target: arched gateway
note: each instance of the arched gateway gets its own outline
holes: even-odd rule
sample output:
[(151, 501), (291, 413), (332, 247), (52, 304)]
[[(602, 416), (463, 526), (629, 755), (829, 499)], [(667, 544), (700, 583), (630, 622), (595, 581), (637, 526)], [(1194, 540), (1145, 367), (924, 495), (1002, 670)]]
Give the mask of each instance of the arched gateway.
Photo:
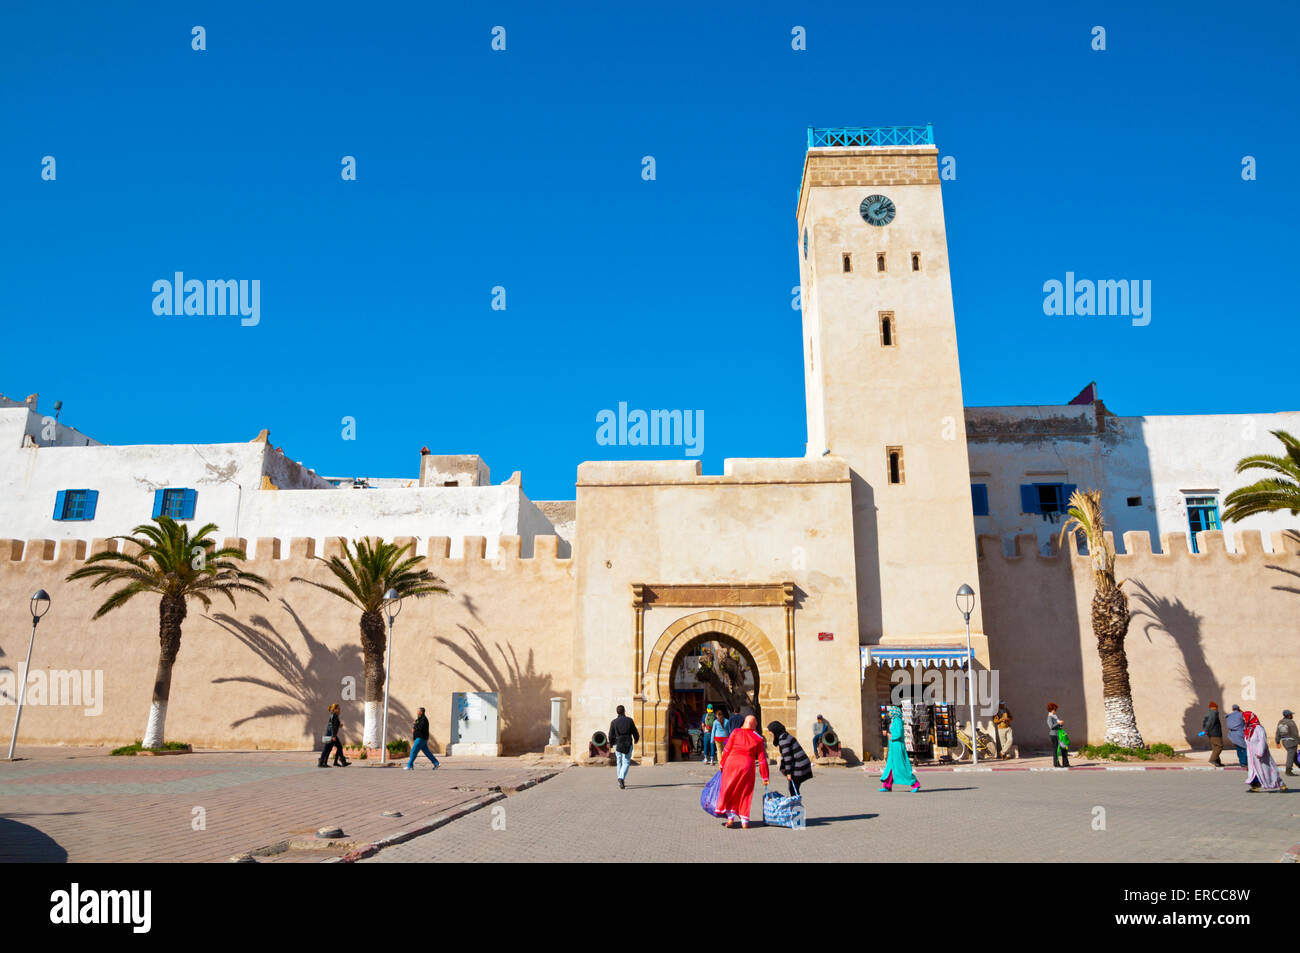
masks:
[(779, 651), (765, 633), (754, 623), (734, 613), (723, 610), (707, 610), (678, 619), (663, 631), (646, 657), (642, 675), (643, 697), (637, 701), (641, 708), (638, 720), (643, 727), (641, 754), (643, 758), (652, 757), (655, 763), (665, 763), (668, 759), (669, 732), (668, 721), (674, 670), (687, 649), (710, 638), (739, 645), (754, 664), (759, 704), (764, 722), (776, 720), (792, 726), (796, 724), (796, 696), (794, 688), (792, 655)]

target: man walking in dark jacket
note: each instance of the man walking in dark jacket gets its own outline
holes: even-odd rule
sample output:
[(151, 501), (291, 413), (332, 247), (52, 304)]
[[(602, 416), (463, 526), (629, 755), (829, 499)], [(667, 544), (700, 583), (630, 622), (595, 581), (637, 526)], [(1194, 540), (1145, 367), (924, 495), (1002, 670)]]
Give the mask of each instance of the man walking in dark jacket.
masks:
[(1209, 764), (1223, 768), (1220, 757), (1223, 746), (1222, 730), (1217, 703), (1211, 701), (1208, 706), (1208, 710), (1203, 720), (1203, 729), (1201, 734), (1207, 737), (1211, 746)]
[(412, 734), (413, 742), (408, 761), (403, 770), (411, 770), (418, 754), (422, 752), (432, 761), (434, 771), (441, 764), (428, 748), (429, 724), (424, 707), (419, 707), (417, 717), (413, 725)]
[(790, 734), (782, 723), (775, 721), (768, 725), (768, 729), (772, 734), (780, 755), (779, 771), (788, 781), (789, 795), (792, 797), (800, 794), (800, 786), (813, 776), (811, 761), (799, 742)]
[(757, 716), (752, 707), (748, 706), (743, 706), (727, 720), (728, 733), (741, 729), (746, 718), (752, 716)]
[(1297, 729), (1297, 725), (1293, 718), (1293, 712), (1288, 709), (1282, 712), (1283, 717), (1279, 722), (1275, 731), (1275, 743), (1282, 745), (1286, 753), (1285, 773), (1289, 776), (1295, 775), (1293, 770), (1297, 762), (1297, 746), (1300, 741), (1300, 734)]
[(620, 705), (616, 708), (617, 716), (611, 723), (609, 733), (610, 741), (615, 750), (617, 766), (617, 782), (620, 789), (624, 789), (626, 775), (631, 763), (631, 759), (634, 743), (639, 742), (639, 734), (636, 726), (632, 719), (626, 716), (624, 706)]

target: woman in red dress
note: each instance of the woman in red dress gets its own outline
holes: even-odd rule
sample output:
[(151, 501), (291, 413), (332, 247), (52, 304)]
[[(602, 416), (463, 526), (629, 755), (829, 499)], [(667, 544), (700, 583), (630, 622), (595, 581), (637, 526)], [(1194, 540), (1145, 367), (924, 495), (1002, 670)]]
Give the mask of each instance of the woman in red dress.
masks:
[(764, 739), (756, 732), (757, 718), (752, 715), (745, 718), (741, 728), (730, 735), (720, 761), (722, 780), (715, 812), (718, 817), (727, 816), (725, 826), (731, 829), (736, 818), (740, 819), (742, 828), (748, 828), (748, 818), (754, 787), (754, 766), (757, 759), (765, 788), (770, 781)]

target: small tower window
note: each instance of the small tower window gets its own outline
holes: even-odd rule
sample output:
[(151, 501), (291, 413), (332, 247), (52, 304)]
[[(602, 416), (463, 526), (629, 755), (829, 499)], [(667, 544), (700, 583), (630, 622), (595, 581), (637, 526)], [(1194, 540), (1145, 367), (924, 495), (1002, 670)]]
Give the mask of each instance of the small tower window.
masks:
[(809, 241), (807, 228), (805, 228), (803, 235), (803, 258), (807, 261), (808, 251), (808, 247)]
[(889, 484), (901, 486), (904, 482), (903, 448), (899, 447), (886, 447)]
[(911, 267), (913, 272), (918, 272), (921, 270), (920, 265), (920, 254), (914, 251), (911, 255)]
[(885, 253), (878, 253), (876, 257), (877, 271), (882, 273), (886, 271), (886, 257)]
[(894, 324), (894, 316), (892, 312), (879, 312), (880, 335), (880, 339), (882, 347), (891, 347), (895, 346), (896, 340), (896, 330)]
[(852, 271), (851, 254), (847, 253), (843, 253), (842, 258), (842, 271), (845, 273), (849, 273)]

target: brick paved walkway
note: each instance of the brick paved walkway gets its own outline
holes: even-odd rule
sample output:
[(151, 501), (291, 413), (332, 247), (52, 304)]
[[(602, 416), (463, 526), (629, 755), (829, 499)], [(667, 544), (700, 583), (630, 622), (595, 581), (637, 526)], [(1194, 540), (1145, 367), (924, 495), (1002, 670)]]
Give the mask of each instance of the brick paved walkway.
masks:
[[(700, 810), (697, 797), (711, 770), (691, 763), (632, 769), (627, 791), (617, 790), (612, 769), (576, 768), (503, 802), (505, 830), (495, 829), (490, 811), (477, 812), (412, 841), (386, 849), (367, 862), (482, 861), (878, 861), (1179, 862), (1277, 862), (1294, 842), (1300, 826), (1300, 788), (1278, 794), (1247, 794), (1240, 771), (1090, 771), (924, 772), (922, 793), (879, 793), (877, 781), (857, 769), (824, 769), (805, 787), (810, 827), (802, 831), (756, 826), (747, 831), (726, 830)], [(1093, 829), (1097, 818), (1104, 818), (1105, 830)]]
[[(495, 786), (514, 787), (555, 770), (531, 768), (513, 759), (442, 759), (444, 767), (435, 772), (426, 764), (414, 770), (368, 767), (356, 760), (350, 768), (318, 769), (314, 752), (207, 752), (165, 757), (108, 757), (106, 749), (24, 749), (25, 762), (0, 762), (0, 861), (132, 862), (137, 861), (225, 861), (238, 853), (297, 839), (312, 841), (315, 830), (326, 825), (342, 827), (346, 842), (366, 844), (400, 833), (477, 798)], [(260, 859), (272, 861), (319, 861), (346, 851), (346, 846), (333, 850), (290, 850)], [(204, 808), (206, 830), (192, 830), (195, 807)], [(384, 811), (401, 811), (401, 818), (382, 817)]]

